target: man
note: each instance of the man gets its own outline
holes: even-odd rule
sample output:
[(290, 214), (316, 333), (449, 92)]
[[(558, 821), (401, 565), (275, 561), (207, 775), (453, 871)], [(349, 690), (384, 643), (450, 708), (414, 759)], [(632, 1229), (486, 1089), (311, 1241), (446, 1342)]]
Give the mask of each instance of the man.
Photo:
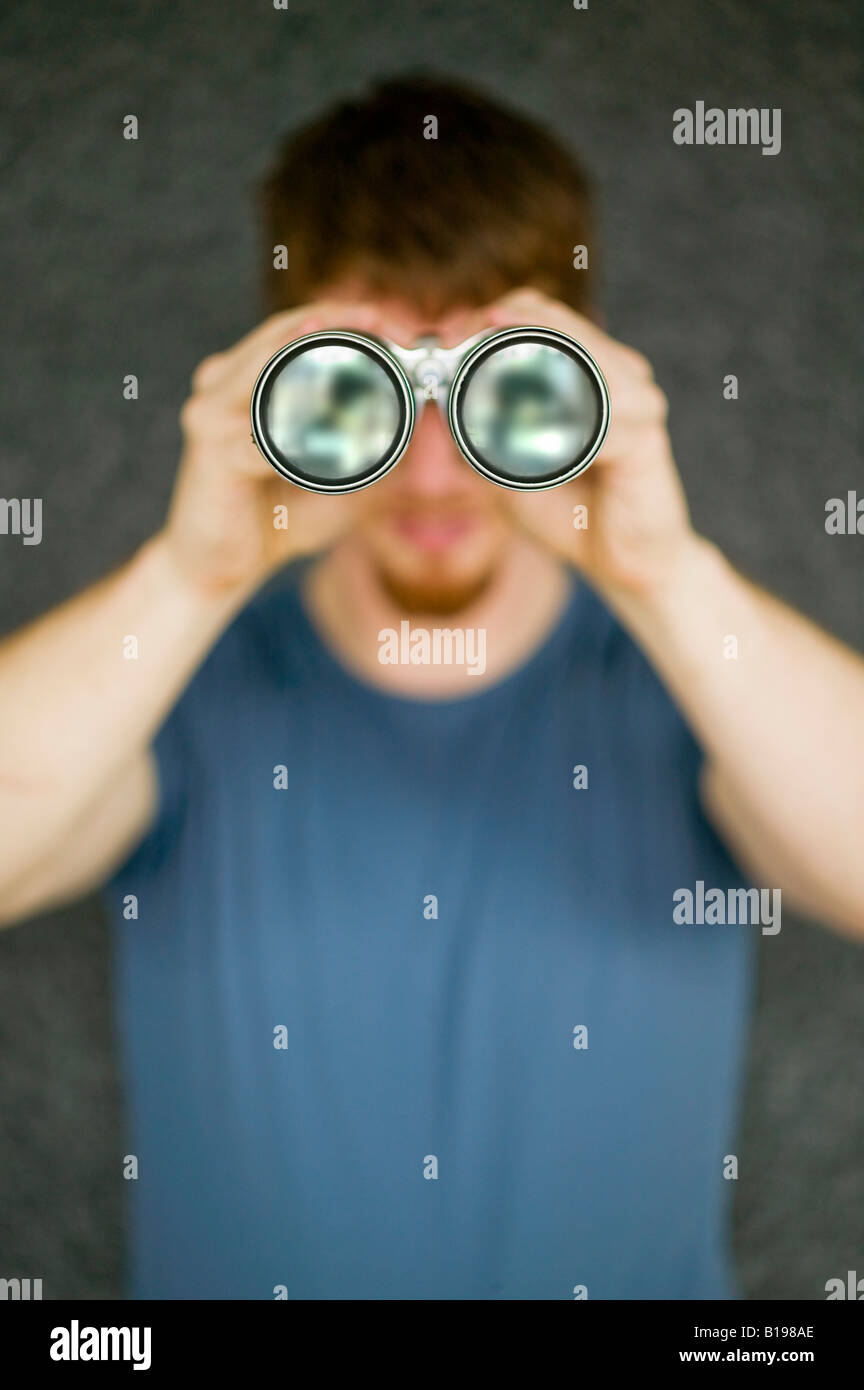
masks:
[[(644, 358), (603, 331), (587, 273), (571, 269), (570, 247), (593, 242), (585, 180), (571, 160), (535, 126), (458, 86), (397, 81), (330, 113), (289, 142), (265, 187), (267, 247), (287, 247), (287, 268), (269, 274), (270, 317), (237, 345), (204, 361), (183, 411), (184, 452), (167, 523), (123, 569), (8, 641), (0, 654), (4, 829), (0, 905), (8, 923), (106, 882), (117, 916), (117, 982), (134, 1158), (131, 1295), (144, 1298), (701, 1299), (736, 1296), (726, 1245), (726, 1203), (756, 940), (780, 930), (780, 895), (850, 936), (864, 933), (864, 872), (858, 839), (864, 784), (864, 662), (738, 574), (691, 525), (665, 427), (666, 403)], [(324, 326), (366, 330), (405, 345), (436, 332), (447, 346), (504, 324), (548, 324), (585, 343), (609, 381), (613, 423), (597, 462), (577, 483), (534, 496), (496, 488), (467, 465), (434, 404), (422, 412), (405, 458), (378, 484), (346, 498), (307, 494), (276, 477), (249, 439), (249, 396), (260, 367), (285, 342)], [(486, 669), (380, 661), (384, 636), (402, 623), (485, 633)], [(716, 902), (760, 905), (743, 923)], [(438, 140), (422, 138), (428, 114), (438, 117)], [(798, 780), (802, 748), (810, 773), (805, 796)]]

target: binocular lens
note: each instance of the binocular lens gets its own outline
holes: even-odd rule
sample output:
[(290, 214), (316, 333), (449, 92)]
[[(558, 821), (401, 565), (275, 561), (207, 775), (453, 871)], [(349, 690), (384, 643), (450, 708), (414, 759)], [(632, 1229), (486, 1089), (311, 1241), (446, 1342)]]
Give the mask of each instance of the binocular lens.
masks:
[(405, 409), (402, 395), (384, 364), (361, 347), (343, 344), (314, 345), (285, 358), (282, 367), (271, 377), (260, 404), (260, 414), (270, 445), (286, 467), (311, 484), (336, 485), (361, 481), (393, 451), (404, 429)]
[(595, 379), (578, 358), (547, 343), (522, 341), (503, 346), (484, 356), (466, 376), (459, 398), (459, 426), (479, 464), (500, 480), (536, 484), (569, 473), (596, 440), (603, 422), (603, 403)]

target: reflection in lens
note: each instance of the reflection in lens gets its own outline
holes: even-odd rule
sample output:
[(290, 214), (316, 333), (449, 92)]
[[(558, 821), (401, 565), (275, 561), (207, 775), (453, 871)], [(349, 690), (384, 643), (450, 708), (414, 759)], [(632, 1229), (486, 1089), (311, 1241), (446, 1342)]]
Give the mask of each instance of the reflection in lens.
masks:
[(392, 379), (375, 358), (353, 346), (328, 344), (309, 348), (288, 359), (269, 387), (264, 410), (264, 423), (272, 446), (295, 471), (322, 482), (339, 482), (358, 477), (379, 462), (392, 448), (401, 424), (400, 400)]
[(601, 423), (602, 407), (594, 381), (585, 365), (568, 353), (548, 344), (525, 342), (511, 344), (489, 354), (470, 375), (461, 400), (461, 425), (473, 450), (495, 472), (514, 479), (535, 480), (556, 475), (574, 466), (593, 444)]

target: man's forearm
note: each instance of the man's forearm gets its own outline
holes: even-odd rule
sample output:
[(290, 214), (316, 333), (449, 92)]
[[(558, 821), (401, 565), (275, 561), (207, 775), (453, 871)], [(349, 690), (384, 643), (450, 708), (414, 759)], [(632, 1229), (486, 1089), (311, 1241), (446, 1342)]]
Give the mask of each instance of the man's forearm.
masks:
[(200, 593), (180, 574), (160, 533), (118, 571), (6, 640), (0, 651), (0, 890), (42, 859), (129, 762), (136, 749), (143, 750), (209, 648), (246, 596), (242, 592)]
[(826, 922), (864, 935), (864, 659), (812, 623), (738, 574), (714, 544), (695, 536), (661, 589), (647, 597), (605, 596), (652, 662), (705, 749), (717, 794), (710, 809), (737, 851), (805, 906), (823, 912)]

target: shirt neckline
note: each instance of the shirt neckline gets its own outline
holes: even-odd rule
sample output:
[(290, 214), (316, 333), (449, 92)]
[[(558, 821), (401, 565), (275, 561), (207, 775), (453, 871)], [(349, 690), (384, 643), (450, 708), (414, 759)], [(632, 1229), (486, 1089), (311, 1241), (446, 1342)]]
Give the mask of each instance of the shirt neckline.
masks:
[(437, 710), (450, 711), (473, 709), (498, 699), (531, 678), (534, 673), (545, 665), (569, 639), (587, 597), (587, 585), (571, 573), (569, 579), (569, 592), (560, 612), (549, 631), (523, 662), (500, 679), (479, 689), (477, 693), (438, 698), (407, 695), (382, 689), (355, 673), (340, 659), (320, 632), (308, 608), (304, 591), (305, 577), (311, 561), (310, 557), (298, 565), (298, 571), (290, 591), (297, 615), (320, 665), (358, 696), (378, 705), (397, 709), (429, 712)]

